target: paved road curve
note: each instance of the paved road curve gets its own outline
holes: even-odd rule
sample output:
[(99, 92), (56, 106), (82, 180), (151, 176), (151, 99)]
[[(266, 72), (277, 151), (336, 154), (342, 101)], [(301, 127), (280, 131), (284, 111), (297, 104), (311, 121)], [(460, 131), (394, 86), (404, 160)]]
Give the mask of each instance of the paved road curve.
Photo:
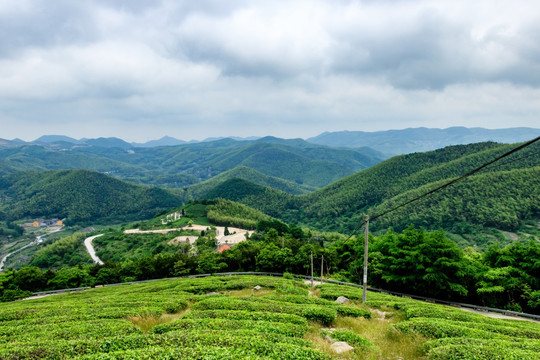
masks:
[(95, 238), (96, 238), (101, 236), (105, 234), (98, 234), (100, 235), (96, 235), (86, 238), (84, 242), (87, 252), (88, 252), (95, 264), (103, 265), (104, 264), (102, 260), (97, 257), (92, 242)]
[(43, 235), (38, 235), (34, 241), (32, 241), (26, 245), (4, 256), (0, 261), (0, 271), (3, 271), (3, 268), (8, 257), (25, 249), (31, 246), (32, 246), (36, 245), (40, 243), (39, 239), (41, 238), (43, 239), (48, 235), (58, 232), (62, 230), (63, 226), (61, 226), (57, 228), (53, 228), (53, 230)]

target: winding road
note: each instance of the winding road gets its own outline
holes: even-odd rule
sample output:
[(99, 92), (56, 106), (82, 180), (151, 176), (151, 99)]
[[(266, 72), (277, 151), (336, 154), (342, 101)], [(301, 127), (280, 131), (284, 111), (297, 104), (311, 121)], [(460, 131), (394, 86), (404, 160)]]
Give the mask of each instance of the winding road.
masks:
[(105, 234), (98, 234), (100, 235), (95, 235), (87, 238), (83, 241), (87, 251), (91, 257), (95, 264), (103, 265), (104, 264), (102, 260), (96, 255), (95, 250), (93, 246), (92, 241), (96, 238), (101, 236)]
[[(234, 228), (229, 228), (229, 231), (234, 234), (228, 235), (224, 235), (225, 227), (218, 226), (216, 229), (216, 238), (219, 245), (227, 243), (228, 244), (236, 244), (246, 240), (245, 234), (252, 235), (254, 231), (249, 231), (244, 229)], [(85, 247), (95, 264), (104, 265), (103, 261), (96, 255), (92, 242), (96, 238), (105, 234), (100, 234), (85, 238), (84, 243)], [(124, 231), (125, 234), (134, 234), (157, 233), (162, 233), (164, 234), (173, 231), (181, 230), (182, 229), (165, 229), (149, 230), (129, 229)], [(184, 227), (183, 229), (190, 229), (198, 231), (206, 231), (209, 226), (193, 225)]]
[(36, 236), (36, 240), (32, 241), (26, 245), (4, 256), (0, 261), (0, 271), (3, 271), (3, 269), (8, 257), (21, 251), (31, 246), (32, 246), (36, 245), (40, 243), (39, 240), (41, 238), (43, 239), (45, 236), (58, 232), (62, 230), (63, 226), (62, 226), (58, 228), (54, 228), (54, 230), (46, 234), (40, 236)]

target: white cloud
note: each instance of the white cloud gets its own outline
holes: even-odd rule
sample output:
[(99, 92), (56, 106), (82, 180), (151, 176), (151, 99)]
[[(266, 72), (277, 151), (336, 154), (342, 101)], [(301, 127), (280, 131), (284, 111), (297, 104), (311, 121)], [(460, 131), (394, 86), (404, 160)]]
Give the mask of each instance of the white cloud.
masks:
[(60, 1), (52, 3), (42, 0), (0, 1), (0, 98), (2, 137), (17, 137), (22, 128), (33, 129), (33, 124), (46, 122), (48, 131), (65, 129), (75, 136), (112, 136), (122, 129), (135, 140), (179, 132), (185, 138), (230, 135), (234, 132), (243, 135), (311, 136), (326, 130), (375, 130), (416, 126), (444, 127), (454, 125), (483, 126), (535, 126), (539, 109), (540, 65), (540, 5), (535, 1), (344, 1), (196, 1)]

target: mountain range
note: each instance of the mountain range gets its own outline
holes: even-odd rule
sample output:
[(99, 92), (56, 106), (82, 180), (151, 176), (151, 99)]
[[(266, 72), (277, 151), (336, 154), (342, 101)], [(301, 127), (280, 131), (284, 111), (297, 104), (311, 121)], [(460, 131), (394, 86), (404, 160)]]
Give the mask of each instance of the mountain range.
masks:
[[(351, 148), (368, 147), (390, 155), (396, 155), (414, 152), (421, 152), (433, 150), (447, 146), (490, 141), (504, 143), (513, 143), (525, 141), (540, 135), (540, 129), (521, 127), (517, 128), (497, 129), (454, 127), (444, 129), (420, 127), (397, 130), (390, 130), (370, 132), (360, 131), (346, 131), (328, 132), (306, 139), (310, 143), (335, 147), (344, 147)], [(57, 148), (69, 147), (74, 145), (84, 146), (116, 147), (125, 149), (143, 147), (175, 146), (186, 144), (212, 142), (225, 139), (230, 139), (238, 141), (252, 141), (260, 139), (260, 137), (219, 137), (209, 138), (199, 141), (195, 140), (187, 141), (168, 136), (142, 143), (132, 142), (127, 142), (121, 139), (112, 137), (92, 139), (85, 138), (77, 139), (62, 135), (45, 135), (28, 143), (19, 139), (10, 140), (0, 139), (0, 147), (17, 146), (35, 144)]]
[[(310, 193), (296, 196), (238, 179), (230, 179), (217, 185), (203, 196), (210, 198), (224, 198), (241, 202), (287, 222), (303, 225), (322, 230), (348, 233), (355, 229), (364, 219), (365, 214), (376, 215), (454, 179), (503, 154), (516, 146), (492, 143), (473, 144), (452, 146), (429, 152), (396, 156)], [(404, 208), (378, 220), (373, 225), (373, 229), (382, 229), (390, 226), (401, 229), (411, 224), (432, 228), (466, 227), (470, 224), (496, 227), (514, 231), (527, 219), (536, 219), (540, 214), (540, 155), (540, 142), (533, 145), (483, 170), (479, 173), (422, 201)]]
[[(0, 212), (0, 218), (12, 219), (43, 216), (67, 217), (75, 221), (114, 217), (148, 216), (167, 207), (198, 199), (223, 198), (240, 202), (286, 222), (329, 231), (349, 232), (356, 228), (366, 214), (377, 214), (454, 178), (502, 154), (517, 145), (488, 142), (449, 146), (432, 151), (411, 153), (390, 157), (370, 147), (359, 147), (357, 143), (342, 143), (341, 148), (316, 144), (300, 139), (285, 139), (267, 137), (251, 140), (224, 139), (177, 145), (149, 147), (134, 147), (119, 139), (80, 139), (77, 143), (64, 136), (46, 136), (31, 145), (16, 139), (18, 145), (0, 146)], [(495, 164), (459, 184), (431, 197), (432, 203), (419, 202), (414, 206), (397, 211), (373, 224), (373, 229), (391, 226), (402, 228), (412, 223), (424, 227), (467, 228), (468, 224), (497, 227), (513, 230), (540, 214), (539, 160), (539, 142), (508, 158), (502, 165)], [(508, 134), (521, 134), (524, 129), (509, 129)], [(472, 133), (454, 128), (459, 133)], [(529, 138), (535, 133), (530, 128)], [(415, 129), (419, 133), (427, 129)]]
[[(227, 139), (172, 146), (148, 147), (133, 147), (117, 138), (86, 140), (84, 145), (70, 143), (66, 146), (65, 138), (53, 147), (40, 144), (27, 144), (9, 147), (0, 147), (0, 175), (30, 170), (84, 169), (104, 173), (127, 181), (164, 187), (184, 187), (207, 180), (217, 175), (240, 166), (248, 167), (270, 177), (277, 177), (293, 182), (306, 191), (318, 188), (384, 160), (386, 156), (370, 148), (341, 149), (309, 143), (301, 139), (282, 139), (271, 137), (267, 137), (256, 140), (246, 140), (242, 141)], [(298, 190), (291, 190), (295, 194)]]
[(372, 132), (354, 131), (326, 132), (315, 137), (307, 139), (307, 141), (318, 144), (337, 147), (346, 147), (353, 148), (361, 146), (367, 146), (384, 153), (395, 155), (417, 152), (429, 151), (452, 145), (466, 144), (491, 141), (502, 143), (515, 143), (529, 140), (540, 135), (540, 129), (530, 128), (487, 129), (481, 128), (452, 127), (445, 129), (422, 128), (424, 127), (399, 130), (393, 130)]

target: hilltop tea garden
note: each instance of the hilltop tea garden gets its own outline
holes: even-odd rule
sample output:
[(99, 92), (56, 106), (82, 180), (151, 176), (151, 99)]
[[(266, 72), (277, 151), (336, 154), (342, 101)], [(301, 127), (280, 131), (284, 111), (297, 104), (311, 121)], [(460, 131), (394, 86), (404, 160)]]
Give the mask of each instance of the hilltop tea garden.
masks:
[[(312, 289), (304, 282), (286, 274), (283, 278), (260, 276), (216, 276), (200, 278), (182, 278), (100, 288), (2, 304), (0, 308), (0, 359), (10, 360), (23, 359), (402, 359), (540, 359), (540, 325), (534, 322), (495, 319), (449, 307), (369, 292), (367, 304), (360, 305), (361, 289), (340, 285), (319, 285)], [(355, 349), (349, 352), (338, 354), (331, 349), (334, 341), (345, 341)], [(333, 301), (339, 296), (346, 296), (352, 301), (344, 306)]]

